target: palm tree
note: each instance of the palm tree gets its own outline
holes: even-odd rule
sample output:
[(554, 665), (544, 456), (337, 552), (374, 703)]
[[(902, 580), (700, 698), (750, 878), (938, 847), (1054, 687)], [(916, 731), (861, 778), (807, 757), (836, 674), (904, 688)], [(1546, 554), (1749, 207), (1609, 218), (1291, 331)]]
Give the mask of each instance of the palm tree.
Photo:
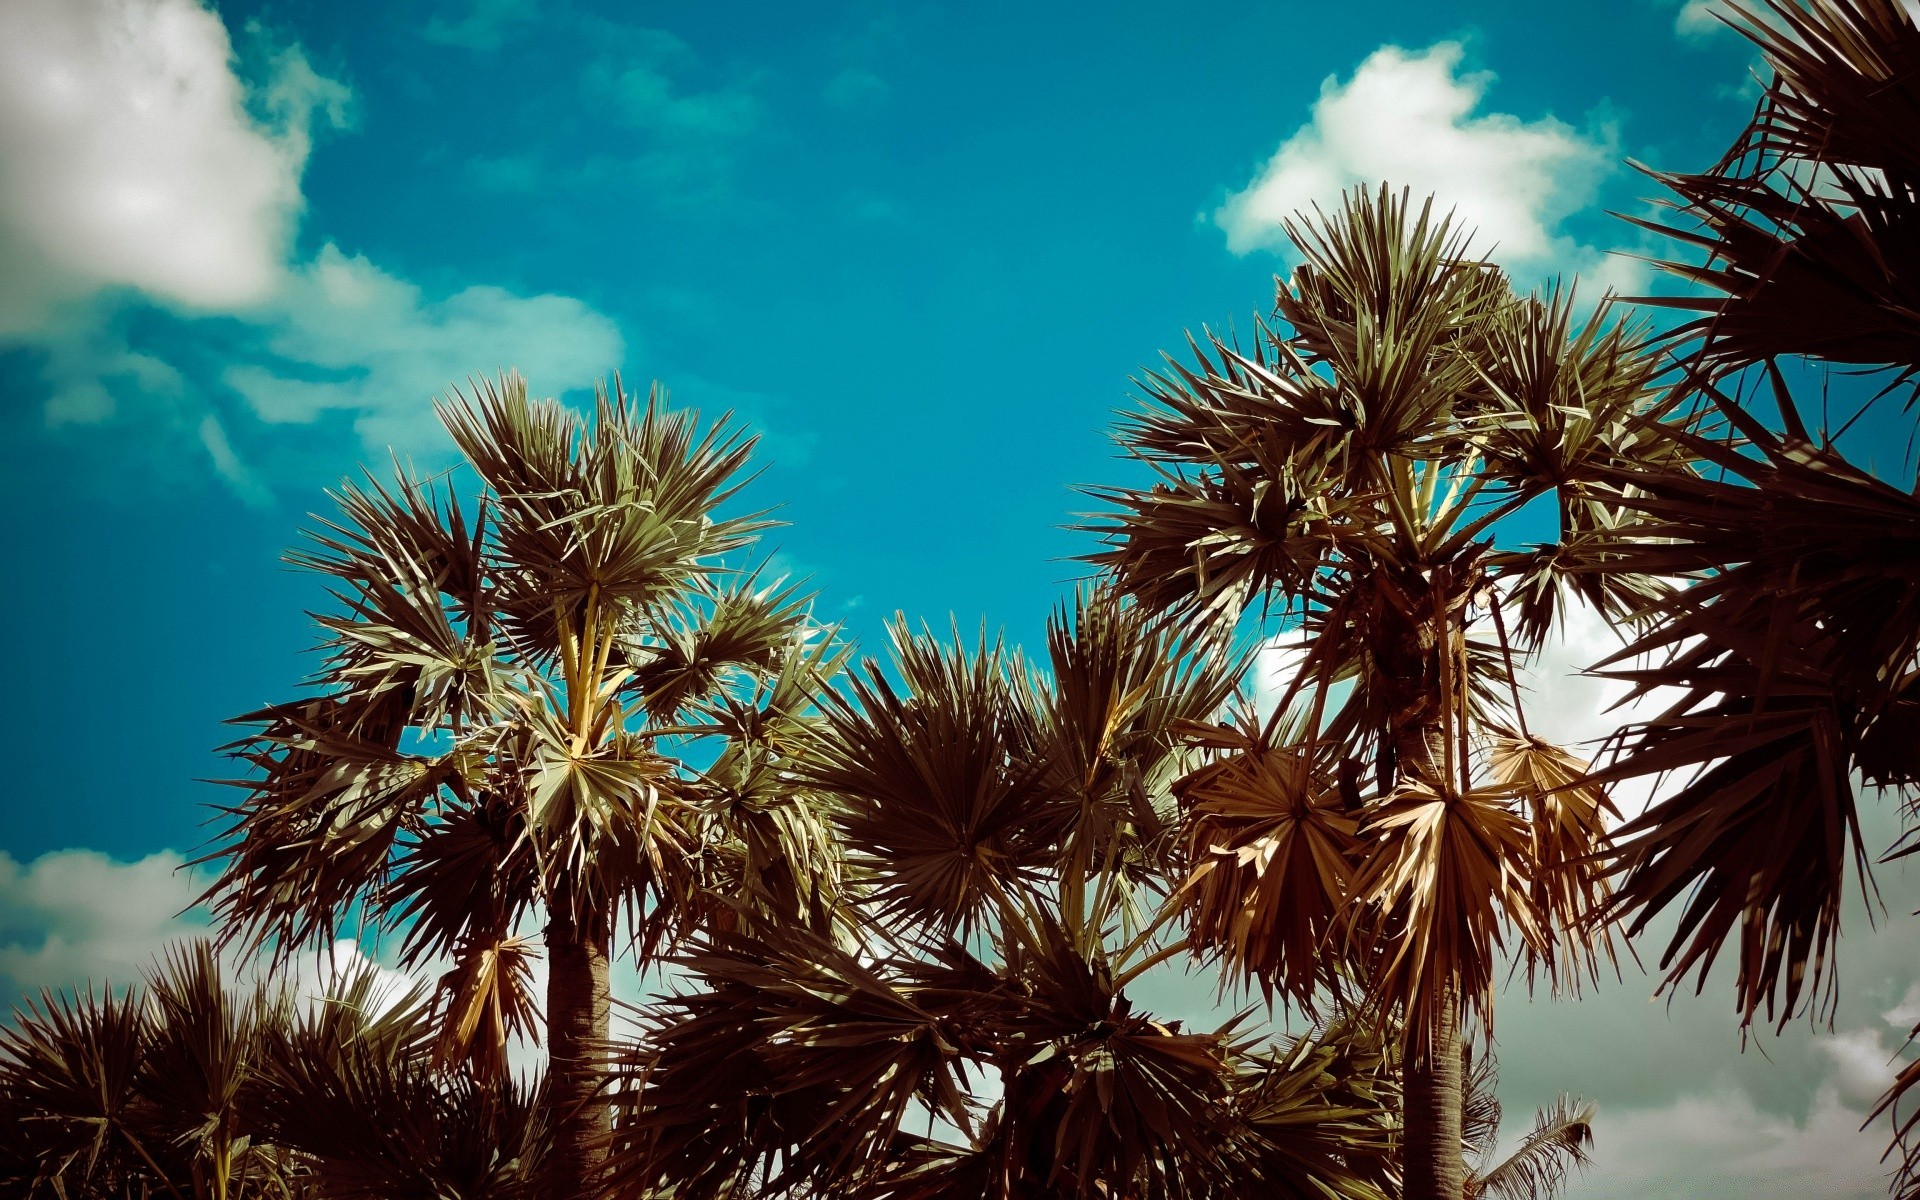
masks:
[[(1645, 223), (1698, 255), (1661, 264), (1702, 290), (1660, 302), (1696, 314), (1667, 333), (1682, 396), (1697, 397), (1725, 424), (1725, 438), (1691, 442), (1714, 476), (1625, 469), (1614, 477), (1655, 539), (1622, 550), (1633, 569), (1693, 578), (1649, 608), (1652, 628), (1617, 659), (1650, 656), (1652, 668), (1618, 672), (1643, 688), (1678, 687), (1682, 699), (1623, 736), (1602, 779), (1673, 773), (1682, 783), (1620, 832), (1620, 881), (1609, 915), (1631, 915), (1633, 933), (1676, 904), (1679, 921), (1661, 960), (1669, 987), (1704, 975), (1723, 948), (1737, 959), (1736, 1002), (1745, 1026), (1762, 1013), (1779, 1028), (1803, 1013), (1832, 1020), (1841, 900), (1851, 873), (1872, 890), (1854, 779), (1910, 797), (1920, 771), (1920, 499), (1847, 458), (1833, 443), (1866, 409), (1829, 428), (1824, 395), (1814, 419), (1792, 395), (1792, 362), (1838, 365), (1884, 382), (1871, 404), (1910, 387), (1920, 363), (1920, 32), (1911, 9), (1893, 0), (1767, 0), (1756, 8), (1729, 5), (1729, 22), (1759, 48), (1773, 72), (1754, 116), (1719, 163), (1699, 174), (1653, 174), (1674, 193), (1671, 223)], [(1897, 1190), (1920, 1197), (1920, 1145), (1908, 1145)], [(1880, 1105), (1886, 1112), (1920, 1081), (1920, 1070), (1909, 1065)], [(1896, 1137), (1910, 1138), (1916, 1113), (1896, 1119)], [(1750, 404), (1744, 393), (1756, 384), (1772, 405)], [(1917, 847), (1911, 828), (1891, 853)]]
[[(342, 513), (289, 560), (330, 579), (338, 609), (315, 617), (327, 636), (315, 694), (236, 719), (254, 730), (233, 749), (251, 769), (214, 855), (223, 869), (207, 896), (229, 940), (274, 946), (278, 955), (333, 938), (347, 920), (400, 935), (403, 966), (441, 965), (439, 1055), (497, 1078), (512, 1036), (545, 1031), (551, 1068), (544, 1099), (553, 1128), (555, 1195), (589, 1196), (607, 1135), (608, 970), (618, 928), (644, 964), (703, 921), (730, 926), (773, 917), (818, 925), (831, 919), (839, 868), (830, 833), (806, 795), (785, 783), (780, 761), (809, 720), (811, 698), (839, 661), (831, 636), (809, 621), (805, 598), (738, 568), (767, 520), (718, 512), (735, 494), (754, 439), (667, 408), (658, 389), (643, 402), (603, 389), (588, 420), (551, 401), (531, 402), (517, 375), (444, 402), (438, 412), (483, 491), (470, 515), (446, 487), (402, 471), (394, 486), (345, 484), (335, 497)], [(548, 978), (543, 1014), (532, 992), (532, 921), (542, 921)]]
[[(1513, 678), (1514, 657), (1536, 648), (1575, 599), (1623, 621), (1659, 593), (1653, 578), (1618, 566), (1635, 517), (1607, 472), (1643, 460), (1684, 470), (1685, 448), (1645, 418), (1656, 403), (1652, 361), (1602, 306), (1576, 321), (1571, 292), (1517, 298), (1499, 269), (1472, 256), (1450, 221), (1383, 189), (1349, 196), (1340, 212), (1288, 225), (1303, 264), (1277, 286), (1276, 323), (1261, 322), (1250, 350), (1217, 336), (1146, 381), (1147, 405), (1122, 428), (1121, 441), (1158, 474), (1151, 487), (1097, 489), (1110, 511), (1090, 524), (1109, 544), (1092, 558), (1146, 608), (1192, 626), (1233, 627), (1252, 608), (1278, 615), (1300, 651), (1298, 671), (1270, 718), (1219, 725), (1196, 738), (1214, 757), (1178, 787), (1188, 812), (1190, 934), (1196, 946), (1220, 948), (1234, 971), (1309, 1012), (1348, 977), (1359, 979), (1378, 1018), (1402, 1021), (1408, 1200), (1463, 1195), (1461, 1039), (1469, 1021), (1490, 1030), (1495, 963), (1510, 943), (1555, 990), (1579, 986), (1607, 945), (1585, 922), (1607, 891), (1590, 857), (1605, 846), (1605, 793), (1580, 783), (1585, 763), (1531, 735)], [(1508, 520), (1538, 500), (1557, 515), (1557, 534), (1543, 545), (1502, 547)]]
[(706, 937), (684, 957), (685, 987), (650, 1010), (647, 1033), (628, 1059), (614, 1178), (624, 1192), (670, 1185), (675, 1197), (831, 1196), (894, 1200), (1228, 1196), (1257, 1186), (1280, 1196), (1381, 1200), (1392, 1193), (1392, 1052), (1366, 1024), (1342, 1024), (1270, 1046), (1238, 1034), (1239, 1020), (1193, 1032), (1137, 1009), (1126, 993), (1153, 965), (1184, 954), (1163, 899), (1175, 880), (1172, 783), (1186, 768), (1178, 730), (1214, 714), (1227, 697), (1232, 672), (1109, 594), (1084, 591), (1052, 621), (1044, 675), (998, 645), (945, 645), (897, 626), (892, 674), (871, 662), (828, 705), (827, 723), (795, 763), (808, 785), (830, 795), (859, 891), (847, 937), (787, 925)]
[(265, 989), (228, 989), (209, 944), (199, 943), (171, 951), (140, 989), (42, 997), (0, 1031), (0, 1194), (10, 1198), (162, 1194), (181, 1200), (223, 1200), (291, 1194), (296, 1166), (279, 1146), (255, 1140), (247, 1101), (255, 1064), (286, 1006)]
[(305, 998), (284, 987), (242, 986), (227, 977), (210, 942), (174, 946), (134, 989), (45, 998), (0, 1030), (0, 1195), (12, 1200), (52, 1197), (164, 1196), (197, 1200), (532, 1200), (551, 1155), (537, 1072), (525, 1079), (480, 1078), (463, 1066), (445, 1064), (436, 1050), (441, 1024), (425, 987), (397, 988), (364, 962), (325, 977), (320, 994)]

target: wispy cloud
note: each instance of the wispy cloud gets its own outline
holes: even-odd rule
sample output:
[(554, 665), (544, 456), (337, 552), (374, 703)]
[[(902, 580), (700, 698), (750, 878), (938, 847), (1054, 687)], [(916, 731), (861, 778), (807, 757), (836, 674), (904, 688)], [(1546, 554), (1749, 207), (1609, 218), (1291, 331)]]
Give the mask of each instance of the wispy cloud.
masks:
[(1495, 76), (1488, 72), (1462, 73), (1463, 45), (1443, 41), (1420, 52), (1386, 45), (1369, 56), (1347, 81), (1328, 77), (1307, 123), (1287, 136), (1250, 182), (1230, 196), (1213, 216), (1236, 254), (1287, 247), (1283, 222), (1317, 204), (1324, 210), (1338, 204), (1343, 190), (1356, 186), (1409, 187), (1416, 198), (1433, 193), (1441, 210), (1455, 209), (1465, 226), (1477, 232), (1476, 245), (1522, 273), (1578, 272), (1601, 283), (1619, 283), (1632, 269), (1564, 232), (1563, 222), (1591, 202), (1617, 158), (1612, 131), (1603, 124), (1582, 131), (1549, 115), (1530, 119), (1480, 109)]
[(436, 14), (421, 27), (421, 35), (429, 41), (480, 52), (496, 52), (516, 33), (540, 19), (541, 0), (472, 0), (460, 16)]
[[(727, 194), (747, 143), (764, 125), (766, 113), (757, 76), (713, 65), (668, 31), (563, 8), (543, 15), (545, 26), (566, 31), (568, 46), (591, 50), (568, 64), (575, 88), (555, 91), (542, 102), (551, 119), (541, 127), (542, 138), (499, 154), (472, 158), (465, 166), (474, 185), (496, 192), (531, 192), (558, 185), (641, 184), (648, 203), (669, 208), (708, 203)], [(570, 157), (546, 145), (555, 130), (575, 128), (589, 113), (596, 124), (594, 152)]]
[(437, 425), (430, 402), (452, 382), (517, 367), (539, 391), (555, 393), (586, 386), (619, 364), (624, 344), (616, 324), (581, 301), (562, 295), (523, 296), (492, 286), (471, 286), (439, 299), (428, 299), (419, 287), (329, 243), (312, 261), (291, 272), (286, 284), (250, 321), (262, 334), (267, 360), (236, 363), (225, 370), (223, 381), (244, 399), (253, 415), (268, 425), (308, 425), (332, 412), (349, 415), (365, 447), (420, 451), (436, 443)]

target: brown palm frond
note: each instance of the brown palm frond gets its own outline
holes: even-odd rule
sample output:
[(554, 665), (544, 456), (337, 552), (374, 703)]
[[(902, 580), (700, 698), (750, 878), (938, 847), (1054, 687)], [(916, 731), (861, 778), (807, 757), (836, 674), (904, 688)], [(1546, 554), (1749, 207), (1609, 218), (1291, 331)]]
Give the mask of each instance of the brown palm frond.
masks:
[(1604, 787), (1590, 780), (1588, 763), (1539, 738), (1503, 730), (1496, 733), (1488, 747), (1488, 768), (1496, 787), (1505, 789), (1525, 807), (1530, 837), (1531, 895), (1541, 943), (1527, 946), (1526, 960), (1530, 985), (1537, 971), (1545, 974), (1553, 991), (1578, 994), (1584, 981), (1597, 981), (1600, 955), (1616, 962), (1609, 929), (1595, 922), (1611, 895), (1603, 856), (1612, 847), (1607, 821), (1620, 818)]
[(460, 1197), (464, 1200), (531, 1200), (540, 1195), (549, 1147), (548, 1128), (538, 1100), (538, 1085), (445, 1071), (435, 1061), (436, 1024), (423, 987), (398, 996), (384, 995), (369, 964), (334, 979), (324, 1000), (273, 1030), (265, 1040), (248, 1099), (254, 1127), (264, 1137), (298, 1155), (312, 1193), (342, 1200), (387, 1200), (397, 1197)]
[(828, 695), (823, 731), (806, 748), (795, 768), (806, 785), (838, 798), (836, 818), (854, 864), (872, 877), (881, 915), (898, 915), (943, 931), (972, 926), (995, 905), (1029, 888), (1074, 812), (1045, 786), (1046, 766), (1032, 751), (1035, 736), (1023, 669), (1000, 645), (981, 642), (971, 653), (959, 641), (944, 647), (929, 634), (915, 635), (900, 620), (891, 627), (899, 690), (873, 661), (847, 680), (847, 696)]
[[(1749, 1022), (1762, 1005), (1778, 1024), (1793, 1018), (1805, 998), (1825, 1012), (1834, 1000), (1830, 965), (1849, 857), (1863, 882), (1869, 879), (1850, 773), (1864, 769), (1872, 782), (1897, 784), (1920, 776), (1911, 742), (1901, 742), (1920, 632), (1919, 513), (1915, 500), (1808, 440), (1785, 383), (1774, 374), (1784, 433), (1774, 434), (1715, 394), (1756, 453), (1738, 453), (1685, 434), (1698, 457), (1727, 471), (1727, 480), (1665, 472), (1628, 473), (1654, 539), (1623, 551), (1630, 562), (1652, 573), (1699, 576), (1652, 611), (1660, 621), (1603, 666), (1642, 693), (1666, 686), (1682, 696), (1659, 717), (1624, 732), (1599, 780), (1672, 773), (1686, 782), (1620, 832), (1624, 873), (1610, 912), (1635, 914), (1632, 930), (1685, 895), (1681, 923), (1663, 959), (1672, 984), (1697, 967), (1699, 975), (1739, 927), (1739, 1009)], [(1654, 665), (1631, 669), (1620, 664), (1644, 657)]]
[(1638, 534), (1639, 515), (1623, 507), (1607, 469), (1627, 466), (1685, 468), (1687, 450), (1657, 417), (1667, 402), (1652, 384), (1659, 362), (1640, 330), (1611, 318), (1611, 296), (1601, 302), (1575, 329), (1573, 289), (1548, 294), (1519, 302), (1492, 325), (1483, 373), (1488, 393), (1487, 406), (1469, 424), (1482, 434), (1475, 445), (1486, 457), (1486, 471), (1526, 497), (1554, 495), (1558, 512), (1556, 540), (1528, 551), (1498, 551), (1489, 558), (1504, 580), (1504, 597), (1513, 600), (1515, 641), (1522, 651), (1533, 652), (1563, 620), (1567, 601), (1575, 596), (1612, 621), (1635, 615), (1665, 591), (1660, 580), (1619, 567), (1612, 543)]
[(1032, 702), (1036, 757), (1046, 767), (1045, 788), (1077, 810), (1063, 836), (1063, 880), (1070, 888), (1082, 877), (1115, 867), (1131, 882), (1163, 877), (1171, 863), (1174, 779), (1187, 766), (1185, 727), (1214, 718), (1229, 699), (1242, 668), (1215, 637), (1183, 638), (1111, 589), (1082, 587), (1053, 613), (1048, 625), (1048, 672), (1025, 691)]
[(1465, 1062), (1462, 1074), (1462, 1140), (1469, 1161), (1488, 1159), (1496, 1148), (1504, 1111), (1497, 1095), (1498, 1069), (1497, 1059), (1491, 1049), (1468, 1042), (1462, 1047)]
[(1310, 1009), (1318, 992), (1330, 982), (1358, 872), (1360, 818), (1352, 785), (1341, 787), (1341, 772), (1354, 773), (1330, 744), (1270, 747), (1241, 732), (1222, 728), (1210, 739), (1228, 753), (1183, 779), (1176, 787), (1188, 812), (1185, 855), (1191, 872), (1181, 891), (1193, 946), (1220, 950), (1233, 970), (1292, 1003)]
[(1493, 967), (1505, 942), (1503, 930), (1510, 921), (1525, 941), (1537, 939), (1538, 918), (1531, 904), (1530, 833), (1526, 823), (1508, 806), (1505, 789), (1459, 792), (1421, 782), (1405, 782), (1392, 796), (1369, 807), (1361, 835), (1369, 844), (1355, 894), (1381, 916), (1371, 935), (1383, 939), (1372, 987), (1382, 1007), (1399, 1007), (1406, 1013), (1408, 1057), (1422, 1061), (1430, 1051), (1429, 1039), (1451, 994), (1458, 998), (1461, 1015), (1491, 1024)]
[[(1920, 1195), (1920, 1138), (1916, 1138), (1916, 1128), (1920, 1126), (1920, 1108), (1908, 1108), (1902, 1112), (1902, 1102), (1912, 1096), (1920, 1082), (1920, 1060), (1909, 1060), (1902, 1064), (1893, 1082), (1879, 1099), (1867, 1119), (1868, 1124), (1886, 1115), (1892, 1128), (1892, 1140), (1881, 1161), (1891, 1158), (1897, 1162), (1897, 1177), (1891, 1189), (1894, 1200), (1916, 1200)], [(1920, 1025), (1908, 1033), (1908, 1047), (1920, 1038)]]
[(1340, 1012), (1274, 1052), (1248, 1054), (1241, 1060), (1235, 1103), (1248, 1129), (1254, 1178), (1283, 1197), (1324, 1200), (1388, 1200), (1401, 1194), (1398, 1152), (1400, 1098), (1396, 1040), (1374, 1022), (1350, 1012)]
[(442, 1065), (462, 1064), (483, 1082), (504, 1078), (509, 1068), (507, 1054), (509, 1043), (519, 1037), (539, 1042), (539, 1010), (533, 991), (533, 961), (541, 952), (531, 940), (513, 936), (497, 936), (486, 939), (476, 938), (456, 949), (454, 966), (440, 979), (441, 1029), (434, 1054)]
[(75, 996), (43, 995), (14, 1014), (13, 1023), (0, 1029), (0, 1182), (12, 1195), (90, 1195), (137, 1191), (142, 1184), (161, 1194), (190, 1184), (163, 1137), (151, 1128), (153, 1113), (139, 1090), (153, 1023), (140, 993), (88, 990)]
[(400, 960), (408, 966), (452, 955), (456, 948), (478, 935), (484, 938), (518, 926), (540, 895), (535, 850), (527, 837), (525, 808), (516, 796), (488, 789), (469, 802), (458, 800), (441, 805), (436, 820), (409, 834), (394, 864), (390, 882), (371, 898), (374, 911), (390, 926), (406, 930)]
[(668, 999), (654, 1009), (650, 1052), (632, 1063), (633, 1081), (616, 1156), (614, 1185), (646, 1188), (665, 1180), (687, 1197), (732, 1196), (737, 1187), (767, 1171), (773, 1190), (804, 1182), (811, 1189), (857, 1187), (883, 1169), (886, 1146), (916, 1099), (963, 1126), (971, 1122), (957, 1078), (957, 1033), (940, 1013), (923, 1008), (897, 979), (809, 932), (789, 928), (770, 932), (767, 940), (720, 936), (697, 945), (681, 963), (700, 980), (699, 988)]

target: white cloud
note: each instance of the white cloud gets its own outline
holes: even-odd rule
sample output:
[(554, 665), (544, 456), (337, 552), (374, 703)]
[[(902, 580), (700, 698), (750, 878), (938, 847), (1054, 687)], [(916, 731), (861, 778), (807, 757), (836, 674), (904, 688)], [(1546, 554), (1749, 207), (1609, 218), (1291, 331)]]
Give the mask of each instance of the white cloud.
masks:
[(1835, 1087), (1821, 1087), (1804, 1119), (1796, 1120), (1759, 1109), (1745, 1093), (1729, 1090), (1706, 1095), (1689, 1095), (1664, 1106), (1611, 1113), (1603, 1108), (1595, 1119), (1596, 1165), (1580, 1179), (1577, 1194), (1586, 1200), (1862, 1200), (1886, 1195), (1887, 1169), (1879, 1161), (1887, 1133), (1879, 1126), (1861, 1130), (1862, 1112), (1843, 1103)]
[(1577, 271), (1603, 285), (1621, 283), (1630, 269), (1560, 231), (1561, 222), (1591, 202), (1602, 178), (1615, 168), (1611, 131), (1583, 133), (1549, 115), (1530, 122), (1509, 114), (1477, 112), (1494, 76), (1486, 72), (1460, 74), (1464, 48), (1458, 42), (1441, 42), (1420, 52), (1386, 45), (1368, 57), (1345, 84), (1331, 76), (1324, 82), (1310, 121), (1287, 138), (1246, 187), (1230, 196), (1214, 215), (1235, 254), (1288, 246), (1282, 222), (1318, 203), (1324, 211), (1338, 205), (1342, 191), (1356, 185), (1409, 187), (1416, 199), (1434, 193), (1440, 210), (1456, 209), (1465, 227), (1477, 231), (1474, 245), (1515, 270), (1529, 272)]
[(430, 402), (451, 384), (517, 367), (538, 391), (553, 393), (584, 386), (618, 366), (624, 347), (617, 325), (580, 300), (560, 295), (521, 296), (497, 287), (472, 286), (438, 300), (426, 298), (419, 287), (385, 271), (362, 256), (349, 256), (330, 243), (310, 262), (293, 271), (269, 304), (253, 318), (266, 332), (266, 349), (282, 361), (276, 364), (247, 363), (229, 367), (223, 381), (241, 395), (259, 420), (273, 425), (308, 424), (330, 412), (350, 412), (366, 446), (417, 453), (436, 443), (438, 426)]
[(123, 984), (133, 980), (166, 942), (203, 934), (207, 928), (203, 914), (187, 912), (202, 888), (183, 868), (184, 859), (172, 851), (162, 851), (130, 863), (121, 863), (93, 850), (73, 849), (48, 853), (24, 865), (0, 851), (0, 976), (18, 993), (36, 993), (43, 988), (56, 990), (89, 981)]
[(1833, 1083), (1842, 1099), (1855, 1107), (1868, 1111), (1893, 1082), (1896, 1074), (1892, 1053), (1883, 1045), (1880, 1032), (1874, 1029), (1856, 1029), (1820, 1038), (1814, 1043), (1818, 1051), (1832, 1060), (1834, 1068)]
[[(251, 89), (236, 72), (233, 45), (219, 16), (195, 0), (19, 0), (0, 6), (0, 258), (0, 339), (39, 349), (48, 424), (84, 426), (139, 415), (150, 433), (202, 453), (212, 473), (248, 503), (263, 503), (291, 448), (312, 454), (311, 437), (274, 439), (275, 428), (340, 415), (369, 447), (432, 454), (444, 445), (430, 403), (452, 383), (518, 366), (538, 389), (557, 394), (618, 367), (624, 343), (614, 322), (577, 298), (472, 285), (436, 297), (366, 259), (328, 244), (309, 262), (288, 258), (304, 204), (301, 181), (316, 121), (342, 124), (350, 97), (346, 87), (315, 72), (297, 46), (278, 50)], [(165, 349), (130, 344), (127, 319), (144, 304), (161, 305), (180, 318)], [(475, 9), (472, 37), (509, 21), (517, 5), (483, 3)], [(243, 337), (196, 323), (210, 314), (238, 318)], [(223, 354), (227, 368), (187, 369)]]
[(1723, 0), (1685, 0), (1675, 17), (1675, 32), (1683, 38), (1699, 39), (1727, 29), (1725, 18), (1733, 15)]
[(282, 52), (258, 101), (268, 121), (249, 115), (246, 90), (232, 70), (233, 49), (219, 17), (191, 0), (18, 0), (0, 7), (0, 249), (10, 266), (0, 278), (0, 334), (39, 331), (100, 289), (129, 287), (165, 303), (206, 310), (226, 310), (260, 301), (274, 290), (302, 202), (299, 181), (309, 149), (308, 126), (316, 114), (343, 119), (346, 88), (315, 73), (296, 49)]

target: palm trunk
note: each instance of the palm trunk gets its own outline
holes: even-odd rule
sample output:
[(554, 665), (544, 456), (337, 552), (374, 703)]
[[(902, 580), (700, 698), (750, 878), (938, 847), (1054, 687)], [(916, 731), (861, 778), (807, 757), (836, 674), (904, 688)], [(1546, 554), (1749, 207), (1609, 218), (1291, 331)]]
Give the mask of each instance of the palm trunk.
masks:
[(605, 1093), (605, 1058), (609, 1032), (609, 971), (610, 931), (600, 923), (579, 924), (558, 904), (547, 925), (546, 944), (549, 967), (546, 1014), (549, 1038), (548, 1106), (553, 1128), (552, 1200), (581, 1200), (598, 1194), (600, 1172), (611, 1128), (611, 1109)]
[(1434, 1029), (1430, 1031), (1429, 1052), (1422, 1061), (1414, 1059), (1410, 1046), (1403, 1056), (1403, 1172), (1405, 1200), (1462, 1200), (1466, 1183), (1462, 1133), (1463, 1095), (1462, 1029), (1454, 995), (1450, 990), (1438, 1012)]
[[(1453, 985), (1444, 983), (1423, 1054), (1416, 1054), (1414, 1030), (1405, 1030), (1402, 1057), (1403, 1126), (1402, 1164), (1404, 1200), (1463, 1200), (1465, 1181), (1463, 1130), (1462, 1032), (1459, 996)], [(1411, 621), (1402, 633), (1396, 662), (1388, 669), (1396, 712), (1407, 715), (1394, 731), (1397, 776), (1452, 787), (1447, 766), (1450, 755), (1444, 709), (1458, 699), (1447, 695), (1439, 659), (1450, 643), (1446, 629), (1431, 619)]]

